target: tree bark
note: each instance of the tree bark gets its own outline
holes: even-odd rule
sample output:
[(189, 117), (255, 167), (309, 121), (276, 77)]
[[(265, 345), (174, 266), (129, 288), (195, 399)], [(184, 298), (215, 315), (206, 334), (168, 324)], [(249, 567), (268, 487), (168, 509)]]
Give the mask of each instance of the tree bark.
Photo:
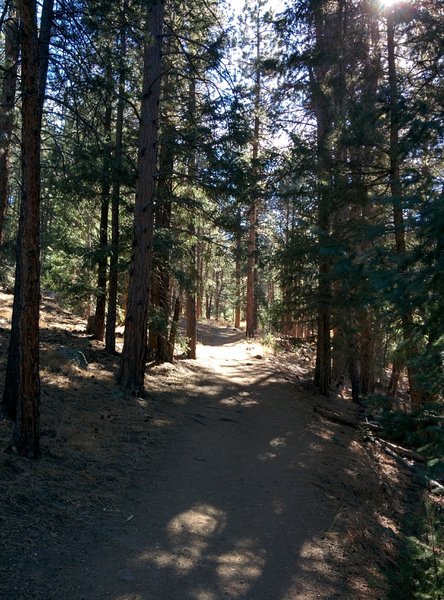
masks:
[[(105, 332), (106, 296), (108, 255), (107, 254), (108, 240), (109, 207), (110, 201), (111, 181), (110, 174), (111, 152), (111, 130), (112, 112), (111, 99), (107, 97), (106, 102), (104, 120), (104, 141), (102, 172), (101, 191), (101, 208), (99, 232), (99, 255), (97, 261), (98, 268), (97, 273), (97, 288), (96, 307), (93, 322), (93, 332), (95, 339), (103, 341)], [(111, 86), (111, 77), (107, 77), (107, 86)]]
[(116, 334), (118, 282), (119, 244), (119, 216), (122, 162), (123, 134), (125, 99), (125, 84), (126, 78), (123, 58), (126, 53), (126, 33), (124, 20), (128, 2), (124, 0), (123, 5), (121, 28), (119, 39), (119, 52), (121, 59), (119, 71), (118, 97), (115, 130), (114, 155), (113, 159), (111, 205), (111, 251), (109, 271), (108, 309), (107, 314), (105, 340), (105, 350), (110, 353), (116, 353)]
[(169, 362), (173, 362), (174, 356), (174, 350), (177, 333), (179, 317), (180, 315), (180, 298), (176, 297), (173, 316), (169, 337), (168, 343), (169, 349)]
[(156, 182), (157, 142), (162, 64), (162, 55), (161, 51), (164, 14), (164, 4), (162, 0), (157, 0), (149, 6), (147, 25), (147, 35), (144, 51), (144, 67), (140, 130), (139, 139), (138, 174), (135, 199), (132, 253), (132, 260), (129, 277), (128, 302), (125, 323), (124, 343), (118, 379), (123, 390), (136, 393), (143, 390), (147, 347), (147, 328), (152, 261), (153, 227), (155, 186)]
[(22, 0), (18, 3), (21, 29), (22, 81), (22, 187), (19, 228), (17, 243), (17, 257), (12, 326), (5, 385), (4, 401), (8, 416), (15, 416), (14, 444), (19, 454), (33, 459), (39, 455), (39, 414), (40, 392), (39, 361), (39, 312), (40, 290), (39, 229), (40, 190), (40, 145), (41, 117), (39, 91), (39, 51), (37, 27), (37, 6), (34, 0)]
[[(318, 207), (319, 249), (318, 317), (317, 346), (315, 377), (315, 383), (322, 395), (329, 397), (331, 377), (331, 284), (330, 278), (331, 260), (326, 250), (331, 226), (331, 190), (332, 185), (330, 173), (331, 154), (328, 145), (328, 138), (332, 126), (331, 101), (324, 89), (327, 73), (324, 65), (317, 66), (316, 74), (313, 69), (309, 71), (313, 102), (317, 125), (317, 145)], [(325, 52), (325, 19), (320, 7), (316, 12), (314, 18), (316, 45), (320, 52)]]
[(197, 335), (196, 292), (195, 294), (196, 279), (196, 249), (194, 224), (193, 220), (189, 226), (190, 237), (192, 237), (193, 241), (190, 252), (190, 257), (191, 261), (190, 268), (190, 282), (189, 287), (186, 292), (186, 335), (188, 339), (188, 345), (187, 358), (192, 359), (196, 359)]
[[(192, 359), (196, 359), (197, 334), (197, 322), (196, 299), (197, 277), (196, 260), (197, 256), (196, 239), (196, 231), (194, 217), (190, 208), (190, 220), (188, 228), (190, 237), (192, 241), (190, 251), (189, 282), (186, 292), (186, 335), (188, 339), (188, 345), (187, 358)], [(196, 176), (196, 134), (195, 129), (196, 109), (196, 79), (193, 75), (190, 80), (189, 95), (189, 127), (191, 127), (191, 133), (190, 138), (191, 142), (190, 155), (188, 167), (188, 175), (191, 186), (194, 177)]]
[[(390, 161), (390, 186), (393, 203), (393, 218), (396, 254), (402, 259), (406, 255), (405, 227), (403, 211), (403, 194), (400, 175), (401, 166), (399, 142), (399, 131), (400, 127), (399, 116), (399, 102), (397, 84), (397, 73), (395, 51), (394, 11), (393, 7), (387, 16), (387, 45), (389, 80), (390, 98), (390, 143), (389, 147)], [(413, 338), (414, 319), (412, 311), (408, 309), (402, 309), (401, 318), (403, 337), (406, 348), (406, 362), (412, 408), (417, 409), (423, 405), (423, 395), (418, 387), (417, 380), (417, 370), (412, 363), (419, 353), (417, 346)]]
[[(170, 354), (168, 342), (168, 322), (170, 314), (170, 246), (168, 235), (171, 228), (172, 204), (172, 176), (175, 154), (175, 134), (170, 124), (165, 125), (164, 138), (160, 149), (159, 166), (159, 173), (157, 191), (157, 202), (155, 212), (155, 229), (161, 236), (165, 235), (166, 239), (160, 240), (156, 254), (154, 258), (152, 301), (160, 312), (161, 322), (159, 330), (154, 327), (150, 328), (150, 342), (149, 349), (158, 363), (170, 361)], [(167, 98), (170, 92), (165, 92)], [(166, 83), (165, 90), (169, 87)]]
[(255, 337), (257, 330), (257, 309), (258, 311), (256, 290), (257, 282), (257, 231), (259, 196), (259, 180), (260, 120), (259, 114), (261, 99), (261, 69), (260, 65), (261, 45), (260, 17), (258, 13), (256, 16), (256, 37), (255, 41), (256, 51), (255, 81), (254, 94), (254, 120), (252, 146), (252, 173), (253, 179), (252, 200), (249, 209), (248, 218), (249, 222), (248, 243), (247, 250), (248, 254), (247, 271), (246, 323), (246, 338), (250, 339)]
[(54, 0), (44, 0), (43, 2), (40, 22), (39, 41), (39, 106), (40, 114), (42, 115), (44, 106), (47, 77), (49, 63), (51, 31), (53, 23), (54, 5)]
[(240, 213), (238, 216), (238, 228), (236, 232), (236, 239), (235, 262), (235, 296), (234, 319), (234, 326), (237, 330), (240, 328), (241, 314), (241, 254), (242, 251), (241, 246), (241, 241)]
[(19, 51), (20, 46), (19, 41), (19, 32), (17, 10), (13, 2), (11, 0), (9, 11), (9, 18), (6, 23), (4, 29), (5, 46), (4, 50), (5, 56), (3, 81), (1, 94), (0, 115), (0, 247), (3, 243), (5, 220), (7, 212), (8, 202), (9, 156), (11, 142), (11, 138), (14, 125), (14, 107), (16, 91)]

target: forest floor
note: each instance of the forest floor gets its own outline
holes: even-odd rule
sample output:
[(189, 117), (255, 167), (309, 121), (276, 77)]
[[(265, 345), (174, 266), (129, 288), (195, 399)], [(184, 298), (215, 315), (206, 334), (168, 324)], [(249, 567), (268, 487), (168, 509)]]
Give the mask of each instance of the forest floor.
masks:
[[(371, 600), (390, 598), (382, 570), (396, 567), (400, 523), (415, 491), (406, 473), (354, 428), (332, 423), (313, 411), (323, 405), (348, 416), (354, 412), (350, 401), (339, 396), (329, 401), (317, 396), (308, 383), (310, 375), (310, 349), (294, 354), (273, 354), (264, 347), (244, 341), (242, 333), (229, 327), (200, 325), (198, 358), (149, 368), (146, 377), (147, 398), (124, 397), (114, 380), (118, 358), (104, 354), (101, 344), (84, 335), (84, 321), (59, 308), (52, 299), (43, 298), (41, 343), (42, 387), (41, 416), (42, 458), (32, 463), (8, 451), (0, 453), (0, 599), (5, 600), (312, 600), (316, 599)], [(3, 382), (12, 296), (0, 293), (0, 387)], [(3, 449), (10, 443), (11, 425), (0, 421), (0, 444)], [(71, 360), (77, 351), (82, 351), (89, 365), (78, 366)]]

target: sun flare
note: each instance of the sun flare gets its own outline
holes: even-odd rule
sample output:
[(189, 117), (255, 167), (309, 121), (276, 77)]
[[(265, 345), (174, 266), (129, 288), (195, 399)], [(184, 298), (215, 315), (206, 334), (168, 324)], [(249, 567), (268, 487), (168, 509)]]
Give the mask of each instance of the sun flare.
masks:
[(382, 9), (385, 9), (394, 7), (396, 5), (402, 4), (404, 0), (380, 0), (379, 3)]

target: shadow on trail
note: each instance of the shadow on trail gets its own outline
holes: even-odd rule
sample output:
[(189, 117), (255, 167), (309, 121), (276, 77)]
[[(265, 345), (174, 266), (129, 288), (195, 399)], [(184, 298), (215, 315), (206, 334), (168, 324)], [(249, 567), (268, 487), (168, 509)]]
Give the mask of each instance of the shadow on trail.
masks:
[[(63, 506), (63, 500), (42, 494), (41, 506), (60, 517), (57, 533), (66, 555), (62, 557), (60, 544), (45, 538), (45, 555), (30, 554), (24, 569), (17, 568), (17, 581), (47, 591), (46, 598), (53, 600), (221, 600), (228, 599), (251, 600), (354, 600), (366, 598), (356, 591), (355, 582), (346, 578), (347, 567), (340, 554), (330, 555), (328, 537), (335, 534), (336, 507), (317, 484), (318, 464), (330, 464), (333, 477), (335, 470), (332, 441), (313, 426), (311, 406), (294, 385), (282, 381), (264, 361), (230, 361), (234, 376), (226, 377), (189, 360), (175, 367), (149, 399), (123, 398), (112, 378), (86, 380), (84, 372), (73, 370), (66, 388), (48, 385), (46, 403), (52, 402), (52, 411), (67, 422), (66, 440), (62, 438), (56, 456), (49, 453), (59, 438), (47, 438), (48, 455), (41, 460), (42, 478), (49, 490), (64, 479), (67, 468), (84, 472), (83, 490), (74, 479), (68, 495), (71, 512)], [(207, 345), (224, 345), (243, 338), (243, 333), (203, 327), (201, 340), (208, 334)], [(76, 348), (90, 350), (89, 361), (117, 360), (89, 347), (88, 339), (71, 335)], [(92, 384), (101, 392), (90, 407)], [(83, 508), (87, 493), (95, 500), (88, 510)], [(370, 577), (370, 566), (362, 565), (362, 579)], [(253, 383), (241, 383), (246, 370)], [(61, 412), (62, 403), (70, 406), (67, 415)], [(43, 471), (45, 462), (51, 462), (51, 470)], [(46, 569), (47, 564), (54, 564), (51, 575)], [(86, 521), (79, 521), (77, 506)], [(33, 517), (34, 506), (29, 507), (29, 519)], [(154, 369), (147, 377), (157, 377)], [(83, 420), (75, 413), (82, 410)]]
[(357, 599), (355, 592), (339, 574), (343, 568), (340, 557), (334, 565), (327, 561), (325, 535), (334, 529), (335, 514), (331, 504), (314, 485), (313, 474), (319, 461), (331, 460), (329, 442), (312, 431), (309, 425), (312, 412), (289, 397), (289, 385), (275, 379), (272, 373), (264, 374), (264, 365), (249, 366), (249, 373), (262, 376), (258, 386), (236, 385), (224, 378), (202, 370), (196, 384), (194, 400), (183, 402), (172, 397), (157, 405), (170, 417), (182, 421), (182, 428), (171, 427), (174, 439), (166, 450), (156, 478), (137, 493), (143, 506), (136, 507), (137, 514), (126, 530), (116, 531), (112, 539), (113, 548), (95, 561), (97, 579), (117, 553), (120, 557), (121, 578), (127, 578), (129, 582), (115, 581), (113, 600), (217, 600), (225, 598), (256, 600)]

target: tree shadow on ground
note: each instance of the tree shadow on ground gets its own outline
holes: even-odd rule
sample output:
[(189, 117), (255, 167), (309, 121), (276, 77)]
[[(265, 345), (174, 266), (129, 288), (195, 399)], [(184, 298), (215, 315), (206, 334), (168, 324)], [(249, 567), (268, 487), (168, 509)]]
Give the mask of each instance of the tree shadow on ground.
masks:
[[(83, 336), (67, 333), (63, 342), (88, 353), (91, 364), (85, 371), (69, 366), (43, 371), (42, 431), (43, 459), (30, 469), (23, 470), (17, 457), (8, 457), (3, 499), (14, 497), (15, 505), (4, 510), (7, 523), (2, 532), (4, 548), (9, 544), (0, 591), (10, 598), (93, 600), (217, 600), (225, 598), (248, 600), (371, 599), (364, 586), (374, 575), (373, 564), (359, 563), (360, 572), (352, 571), (339, 537), (352, 534), (340, 527), (343, 512), (358, 527), (365, 497), (343, 500), (360, 492), (355, 487), (357, 465), (340, 457), (355, 443), (351, 432), (319, 424), (306, 393), (285, 381), (264, 361), (249, 362), (232, 360), (228, 377), (189, 361), (147, 372), (148, 398), (124, 397), (113, 379), (116, 357), (108, 357)], [(61, 338), (44, 333), (43, 363), (51, 343), (58, 344)], [(366, 472), (367, 487), (378, 486), (377, 476)], [(247, 368), (249, 383), (242, 382)]]

